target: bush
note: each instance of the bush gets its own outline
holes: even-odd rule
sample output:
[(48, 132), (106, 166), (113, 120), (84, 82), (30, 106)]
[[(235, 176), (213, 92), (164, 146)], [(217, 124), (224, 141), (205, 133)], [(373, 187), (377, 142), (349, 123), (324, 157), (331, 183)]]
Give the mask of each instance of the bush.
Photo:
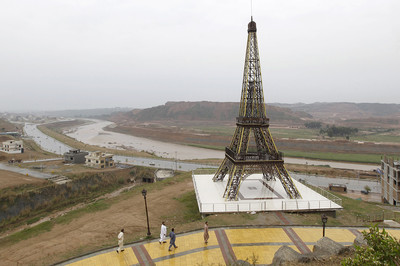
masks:
[(313, 129), (318, 129), (322, 127), (322, 123), (320, 122), (307, 122), (304, 124), (306, 128)]
[(320, 134), (326, 134), (330, 137), (339, 137), (337, 136), (346, 137), (344, 136), (348, 137), (348, 136), (356, 134), (358, 131), (358, 129), (357, 128), (347, 127), (337, 127), (334, 125), (330, 126), (328, 126), (324, 129), (322, 129), (320, 130)]
[(354, 258), (347, 258), (342, 261), (342, 265), (400, 265), (400, 242), (395, 238), (389, 235), (384, 228), (381, 232), (376, 225), (370, 228), (368, 232), (364, 231), (363, 234), (368, 244), (366, 247), (355, 246), (356, 250)]

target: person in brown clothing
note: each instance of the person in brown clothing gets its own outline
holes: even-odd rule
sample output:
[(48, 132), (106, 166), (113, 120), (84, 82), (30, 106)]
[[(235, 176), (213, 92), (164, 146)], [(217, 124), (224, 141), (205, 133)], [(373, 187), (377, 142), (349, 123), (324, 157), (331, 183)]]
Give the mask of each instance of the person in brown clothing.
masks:
[(208, 223), (206, 220), (204, 227), (204, 241), (206, 245), (208, 242), (209, 237), (208, 228)]

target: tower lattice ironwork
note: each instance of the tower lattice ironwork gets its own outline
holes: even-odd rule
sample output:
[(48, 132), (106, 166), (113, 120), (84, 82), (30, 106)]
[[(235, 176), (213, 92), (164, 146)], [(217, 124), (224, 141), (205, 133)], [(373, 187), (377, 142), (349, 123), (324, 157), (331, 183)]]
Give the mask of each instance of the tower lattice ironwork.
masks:
[(238, 194), (242, 181), (248, 176), (255, 173), (262, 173), (265, 180), (275, 180), (277, 177), (281, 182), (286, 192), (291, 199), (302, 198), (284, 165), (284, 161), (281, 153), (277, 150), (269, 129), (269, 119), (266, 115), (262, 83), (261, 70), (258, 49), (256, 30), (256, 24), (252, 19), (248, 26), (248, 36), (242, 87), (239, 115), (236, 120), (237, 127), (231, 142), (230, 146), (225, 148), (225, 157), (217, 172), (213, 178), (213, 182), (222, 181), (227, 174), (229, 178), (223, 197), (229, 200), (237, 200)]

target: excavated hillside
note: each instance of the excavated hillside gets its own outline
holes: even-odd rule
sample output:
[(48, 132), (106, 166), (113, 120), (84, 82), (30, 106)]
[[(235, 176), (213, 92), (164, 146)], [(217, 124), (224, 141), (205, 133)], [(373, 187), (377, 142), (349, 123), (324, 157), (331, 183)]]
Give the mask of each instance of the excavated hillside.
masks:
[[(204, 101), (200, 102), (168, 102), (164, 105), (154, 107), (140, 110), (134, 110), (130, 112), (120, 113), (113, 114), (109, 119), (119, 124), (124, 124), (124, 125), (141, 123), (146, 122), (154, 122), (161, 121), (165, 123), (168, 121), (180, 124), (196, 124), (204, 122), (218, 124), (222, 122), (234, 125), (237, 115), (238, 117), (239, 103), (231, 102), (209, 102)], [(274, 106), (266, 105), (267, 115), (273, 123), (280, 123), (303, 124), (305, 120), (311, 120), (312, 116), (302, 111), (298, 112), (285, 108)]]

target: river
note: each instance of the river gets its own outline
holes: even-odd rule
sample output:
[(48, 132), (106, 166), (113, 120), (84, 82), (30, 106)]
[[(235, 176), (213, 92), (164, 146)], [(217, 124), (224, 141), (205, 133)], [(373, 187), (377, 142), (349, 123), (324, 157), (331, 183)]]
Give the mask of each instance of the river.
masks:
[[(140, 151), (144, 151), (152, 153), (160, 157), (167, 158), (172, 158), (180, 160), (201, 159), (215, 158), (220, 159), (224, 158), (224, 151), (220, 151), (193, 147), (177, 144), (164, 142), (143, 138), (133, 136), (104, 130), (103, 128), (115, 124), (109, 121), (95, 120), (90, 120), (92, 123), (73, 128), (65, 132), (65, 134), (77, 140), (87, 144), (99, 146), (116, 149), (134, 149)], [(322, 165), (328, 165), (333, 168), (371, 171), (379, 167), (379, 165), (360, 164), (329, 161), (323, 161), (298, 158), (285, 157), (285, 162), (295, 164)]]

